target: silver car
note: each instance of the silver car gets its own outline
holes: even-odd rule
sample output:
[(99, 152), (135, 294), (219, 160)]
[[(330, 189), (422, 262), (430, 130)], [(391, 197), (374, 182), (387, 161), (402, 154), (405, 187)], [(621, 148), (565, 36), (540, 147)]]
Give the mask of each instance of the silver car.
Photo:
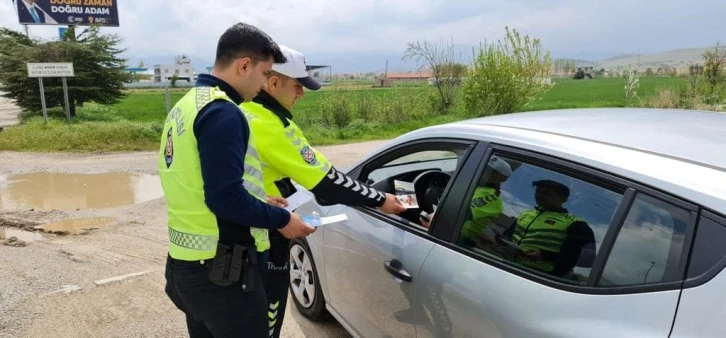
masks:
[(395, 193), (401, 182), (414, 185), (414, 204), (401, 215), (386, 215), (373, 208), (329, 205), (313, 200), (297, 210), (302, 213), (318, 212), (323, 216), (347, 214), (347, 220), (322, 226), (311, 236), (291, 242), (291, 293), (298, 311), (314, 321), (334, 317), (354, 336), (375, 337), (726, 337), (726, 233), (726, 114), (684, 110), (614, 108), (610, 109), (579, 109), (523, 113), (481, 118), (421, 129), (396, 138), (347, 169), (348, 174), (382, 191)]

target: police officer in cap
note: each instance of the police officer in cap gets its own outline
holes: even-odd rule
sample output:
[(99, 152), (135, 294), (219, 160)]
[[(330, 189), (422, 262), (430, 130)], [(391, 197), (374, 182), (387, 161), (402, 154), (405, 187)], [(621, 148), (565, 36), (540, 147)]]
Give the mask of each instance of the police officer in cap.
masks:
[[(304, 88), (317, 91), (321, 86), (307, 74), (304, 54), (286, 46), (279, 46), (287, 61), (273, 65), (271, 74), (264, 88), (252, 102), (245, 102), (241, 106), (245, 112), (253, 133), (258, 141), (258, 150), (263, 169), (265, 189), (269, 195), (277, 197), (287, 197), (296, 192), (293, 181), (310, 191), (325, 204), (343, 204), (351, 206), (367, 206), (379, 208), (383, 213), (399, 213), (406, 210), (394, 195), (381, 192), (338, 171), (321, 153), (311, 146), (301, 130), (293, 120), (292, 108), (296, 102), (304, 96)], [(270, 236), (271, 246), (268, 267), (264, 279), (268, 302), (270, 337), (278, 337), (283, 323), (290, 281), (289, 268), (289, 239), (272, 232)]]
[(549, 179), (545, 179), (532, 182), (535, 192), (536, 207), (520, 214), (515, 223), (503, 236), (511, 238), (519, 247), (520, 253), (516, 260), (520, 264), (560, 277), (564, 277), (571, 272), (580, 258), (583, 248), (594, 246), (595, 240), (593, 231), (586, 222), (571, 214), (562, 205), (568, 200), (570, 192), (569, 188), (563, 184)]

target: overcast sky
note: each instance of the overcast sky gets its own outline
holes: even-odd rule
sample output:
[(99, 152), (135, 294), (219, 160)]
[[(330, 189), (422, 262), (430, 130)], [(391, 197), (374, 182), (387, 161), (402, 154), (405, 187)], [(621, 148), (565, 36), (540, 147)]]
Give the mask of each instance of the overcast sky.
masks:
[[(720, 39), (726, 44), (725, 0), (528, 0), (389, 0), (334, 1), (330, 0), (278, 0), (269, 2), (256, 0), (113, 0), (118, 2), (121, 27), (105, 29), (120, 34), (128, 48), (127, 56), (134, 59), (139, 57), (156, 58), (185, 53), (208, 62), (212, 62), (217, 38), (231, 24), (242, 21), (257, 25), (279, 42), (321, 59), (356, 59), (366, 69), (372, 55), (385, 55), (399, 58), (409, 40), (453, 38), (455, 43), (471, 47), (484, 39), (495, 40), (503, 34), (505, 24), (539, 38), (555, 57), (598, 59), (629, 53), (655, 53), (672, 49), (709, 46)], [(11, 0), (0, 0), (0, 26), (21, 30)], [(31, 35), (49, 38), (57, 38), (57, 28), (31, 26)]]

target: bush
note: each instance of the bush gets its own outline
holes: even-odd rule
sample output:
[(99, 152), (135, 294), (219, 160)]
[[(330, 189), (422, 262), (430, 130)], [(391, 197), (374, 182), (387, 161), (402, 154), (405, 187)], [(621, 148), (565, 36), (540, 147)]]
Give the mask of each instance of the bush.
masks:
[(480, 47), (475, 56), (473, 67), (463, 85), (464, 104), (469, 113), (476, 116), (511, 113), (524, 110), (528, 106), (539, 96), (553, 86), (545, 80), (549, 78), (552, 67), (550, 52), (541, 52), (541, 44), (538, 38), (532, 39), (526, 35), (522, 38), (516, 30), (511, 31), (506, 27), (506, 40), (495, 45), (485, 45)]

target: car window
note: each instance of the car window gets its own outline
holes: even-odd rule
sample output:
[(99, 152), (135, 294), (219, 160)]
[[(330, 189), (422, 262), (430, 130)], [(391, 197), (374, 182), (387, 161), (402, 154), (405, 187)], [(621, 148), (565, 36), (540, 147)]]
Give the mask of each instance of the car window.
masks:
[(503, 262), (550, 279), (577, 285), (585, 285), (595, 257), (623, 197), (620, 193), (580, 179), (545, 168), (536, 164), (496, 154), (487, 160), (486, 168), (473, 184), (473, 192), (466, 207), (466, 213), (457, 244), (463, 248), (485, 256), (495, 256)]
[(608, 258), (598, 285), (603, 286), (623, 286), (640, 285), (681, 280), (680, 273), (684, 240), (690, 214), (688, 210), (679, 207), (647, 195), (639, 193), (628, 213)]
[(688, 278), (695, 278), (705, 274), (718, 265), (726, 256), (726, 230), (726, 226), (706, 217), (701, 217), (698, 223), (687, 275)]
[(402, 174), (415, 171), (419, 172), (429, 169), (436, 169), (447, 172), (451, 172), (455, 170), (459, 161), (459, 154), (452, 150), (423, 150), (407, 154), (389, 161), (383, 165), (371, 171), (367, 178), (375, 183)]

